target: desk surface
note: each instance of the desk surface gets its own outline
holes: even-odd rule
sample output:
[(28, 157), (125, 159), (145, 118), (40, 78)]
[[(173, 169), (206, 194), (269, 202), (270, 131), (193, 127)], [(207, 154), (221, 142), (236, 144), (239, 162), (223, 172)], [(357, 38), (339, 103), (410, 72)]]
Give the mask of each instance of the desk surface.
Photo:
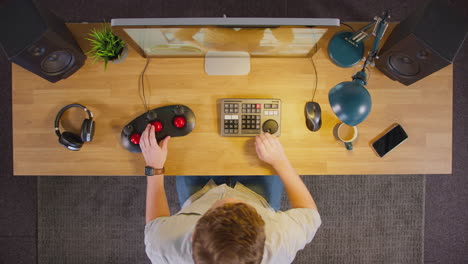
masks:
[[(270, 167), (257, 159), (253, 144), (253, 138), (228, 138), (219, 136), (218, 119), (216, 101), (221, 98), (280, 98), (282, 102), (282, 134), (280, 138), (286, 152), (299, 174), (308, 175), (347, 174), (450, 174), (452, 165), (452, 105), (453, 69), (451, 65), (408, 87), (391, 80), (374, 68), (367, 86), (373, 101), (373, 108), (367, 120), (359, 125), (359, 135), (353, 151), (348, 151), (333, 137), (333, 129), (338, 122), (328, 103), (328, 90), (340, 82), (350, 80), (355, 68), (343, 69), (332, 64), (326, 53), (326, 42), (339, 28), (330, 28), (321, 41), (322, 48), (314, 57), (319, 79), (315, 101), (320, 102), (323, 113), (323, 126), (318, 132), (311, 132), (306, 128), (304, 118), (304, 103), (311, 99), (315, 80), (314, 72), (310, 59), (296, 58), (251, 58), (251, 73), (246, 76), (207, 76), (204, 72), (204, 62), (203, 58), (179, 59), (152, 59), (146, 73), (146, 86), (150, 92), (150, 108), (174, 104), (184, 104), (193, 109), (196, 115), (196, 127), (192, 133), (182, 138), (173, 138), (169, 144), (169, 152), (166, 169), (168, 175), (268, 175), (274, 173)], [(138, 93), (138, 77), (146, 61), (131, 49), (128, 57), (122, 64), (110, 64), (105, 72), (101, 63), (93, 64), (90, 59), (75, 75), (54, 84), (50, 83), (14, 64), (12, 69), (13, 89), (13, 147), (15, 175), (142, 175), (144, 164), (143, 155), (130, 153), (119, 144), (122, 126), (145, 111)], [(93, 111), (96, 122), (95, 139), (77, 152), (68, 151), (59, 144), (53, 129), (53, 121), (57, 112), (62, 106), (75, 102), (84, 104)], [(393, 123), (401, 123), (409, 135), (408, 140), (384, 158), (376, 157), (368, 143)], [(87, 42), (83, 39), (92, 25), (84, 24), (68, 24), (71, 30), (85, 51), (89, 49)], [(63, 131), (78, 131), (84, 115), (77, 110), (70, 113), (70, 119), (62, 123)]]

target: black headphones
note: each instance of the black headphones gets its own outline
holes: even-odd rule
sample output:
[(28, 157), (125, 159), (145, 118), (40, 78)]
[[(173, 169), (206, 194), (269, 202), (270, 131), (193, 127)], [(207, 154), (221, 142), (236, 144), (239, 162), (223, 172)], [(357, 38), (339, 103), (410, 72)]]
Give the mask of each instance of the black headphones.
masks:
[[(55, 132), (59, 138), (59, 143), (64, 146), (69, 150), (76, 151), (80, 150), (84, 143), (84, 142), (88, 142), (92, 141), (94, 134), (95, 127), (95, 123), (93, 120), (93, 115), (89, 109), (84, 106), (80, 104), (69, 104), (61, 109), (56, 116), (54, 124), (55, 128)], [(59, 123), (62, 116), (65, 111), (74, 107), (82, 108), (88, 114), (89, 118), (84, 119), (81, 128), (81, 135), (79, 136), (73, 133), (69, 132), (65, 132), (61, 133), (59, 127)]]

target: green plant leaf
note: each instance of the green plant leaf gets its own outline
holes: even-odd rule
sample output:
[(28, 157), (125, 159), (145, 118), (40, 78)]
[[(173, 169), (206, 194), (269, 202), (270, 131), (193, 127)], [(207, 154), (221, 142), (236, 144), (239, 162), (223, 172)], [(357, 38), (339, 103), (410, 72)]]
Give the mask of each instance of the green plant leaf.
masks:
[(93, 58), (93, 63), (100, 61), (104, 61), (104, 66), (106, 70), (108, 61), (120, 58), (122, 52), (125, 45), (125, 42), (119, 37), (114, 34), (109, 24), (103, 24), (101, 29), (92, 29), (88, 34), (89, 38), (84, 38), (90, 42), (90, 49), (87, 53), (88, 57)]

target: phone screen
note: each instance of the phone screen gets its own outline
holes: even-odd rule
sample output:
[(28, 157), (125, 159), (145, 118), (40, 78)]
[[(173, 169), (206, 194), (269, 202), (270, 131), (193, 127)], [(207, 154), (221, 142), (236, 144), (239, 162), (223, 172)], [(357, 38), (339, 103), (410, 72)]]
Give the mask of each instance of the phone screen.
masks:
[(380, 157), (384, 156), (394, 148), (404, 141), (408, 138), (408, 136), (402, 127), (398, 124), (385, 134), (374, 142), (372, 145), (376, 152)]

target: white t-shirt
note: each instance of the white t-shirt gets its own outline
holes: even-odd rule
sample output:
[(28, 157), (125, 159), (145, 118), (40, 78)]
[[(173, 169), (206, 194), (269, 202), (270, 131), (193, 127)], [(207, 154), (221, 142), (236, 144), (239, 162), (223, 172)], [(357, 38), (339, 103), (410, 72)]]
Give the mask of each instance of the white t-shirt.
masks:
[(306, 208), (299, 208), (276, 212), (269, 205), (263, 197), (238, 182), (233, 189), (225, 184), (217, 186), (211, 179), (202, 189), (190, 197), (184, 204), (181, 210), (175, 215), (167, 217), (159, 217), (149, 222), (145, 228), (145, 242), (147, 255), (154, 264), (167, 263), (193, 263), (191, 237), (197, 222), (208, 209), (218, 200), (232, 198), (240, 200), (254, 207), (264, 220), (266, 237), (264, 253), (262, 263), (291, 263), (294, 259), (298, 250), (303, 249), (307, 243), (311, 242), (321, 224), (320, 216), (317, 210)]

